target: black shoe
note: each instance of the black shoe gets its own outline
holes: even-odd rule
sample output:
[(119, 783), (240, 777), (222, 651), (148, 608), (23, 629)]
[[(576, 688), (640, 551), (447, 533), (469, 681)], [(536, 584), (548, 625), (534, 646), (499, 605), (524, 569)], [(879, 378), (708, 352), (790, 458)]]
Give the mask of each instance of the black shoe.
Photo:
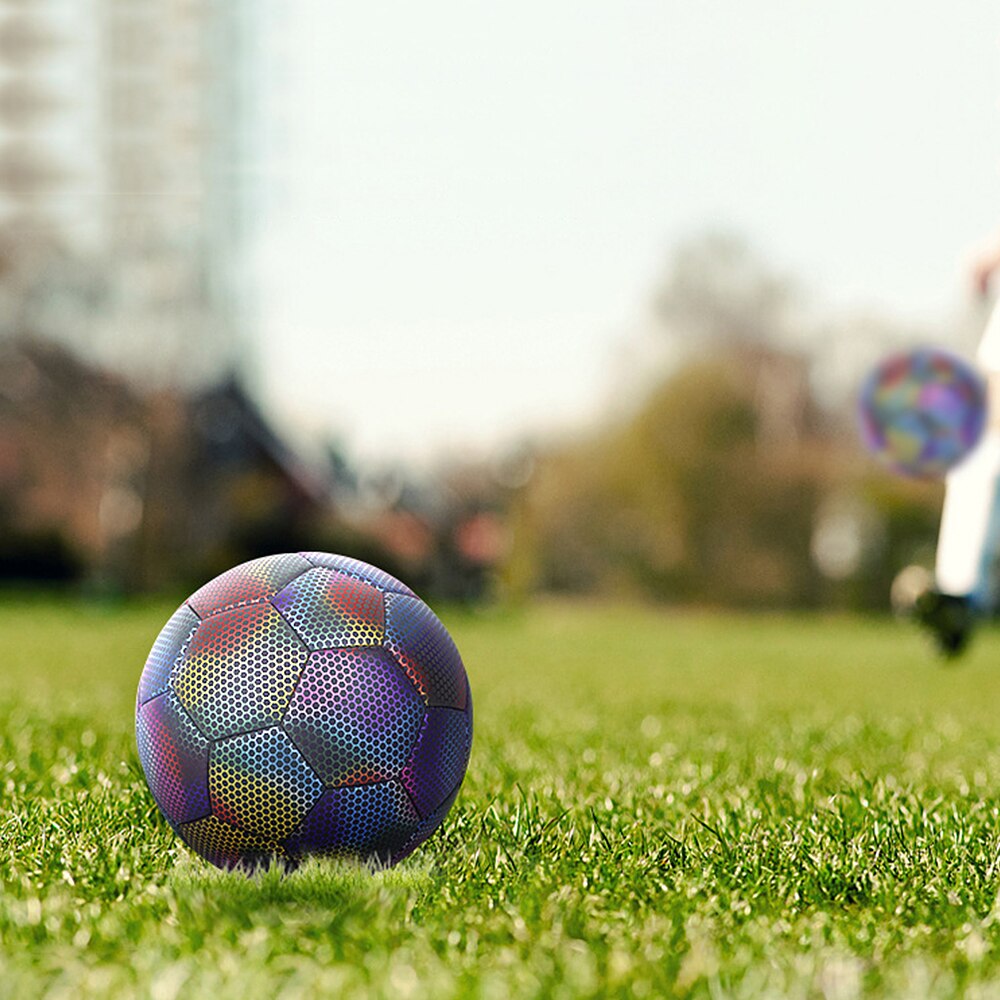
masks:
[(974, 615), (966, 597), (944, 594), (934, 589), (928, 589), (915, 600), (913, 607), (913, 614), (918, 623), (931, 633), (939, 652), (947, 658), (956, 658), (964, 652), (971, 638)]

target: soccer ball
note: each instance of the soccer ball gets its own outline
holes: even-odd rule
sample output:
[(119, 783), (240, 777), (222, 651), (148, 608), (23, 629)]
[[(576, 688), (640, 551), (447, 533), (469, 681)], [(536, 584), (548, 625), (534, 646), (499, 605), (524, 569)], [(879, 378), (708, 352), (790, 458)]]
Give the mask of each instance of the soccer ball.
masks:
[(964, 458), (979, 441), (986, 419), (986, 391), (983, 379), (972, 367), (959, 358), (939, 349), (920, 349), (892, 355), (878, 364), (868, 376), (861, 389), (858, 408), (861, 434), (865, 446), (893, 471), (913, 477), (930, 478), (940, 476)]
[(453, 803), (466, 770), (472, 738), (472, 700), (464, 665), (447, 631), (427, 605), (391, 575), (352, 558), (316, 552), (269, 556), (242, 564), (208, 582), (179, 607), (156, 639), (139, 681), (136, 708), (136, 737), (141, 764), (155, 801), (170, 825), (188, 846), (218, 867), (250, 869), (279, 856), (292, 866), (310, 854), (350, 856), (385, 866), (399, 862), (435, 831)]

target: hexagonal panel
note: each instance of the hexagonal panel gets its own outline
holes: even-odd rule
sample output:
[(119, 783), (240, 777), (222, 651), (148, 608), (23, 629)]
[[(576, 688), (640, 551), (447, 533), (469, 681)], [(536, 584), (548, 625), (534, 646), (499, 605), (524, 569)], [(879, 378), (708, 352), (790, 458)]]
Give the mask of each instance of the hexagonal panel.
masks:
[(420, 730), (424, 709), (418, 694), (391, 657), (380, 647), (321, 651), (310, 656), (282, 724), (327, 786), (355, 785), (378, 782), (398, 776)]
[(429, 707), (418, 740), (401, 774), (401, 782), (408, 792), (422, 817), (427, 817), (435, 811), (461, 783), (467, 767), (471, 747), (472, 731), (469, 717), (466, 712), (454, 709)]
[(386, 593), (386, 636), (384, 644), (397, 659), (429, 705), (465, 708), (467, 699), (467, 679), (461, 657), (450, 635), (430, 608), (418, 598)]
[(303, 552), (299, 554), (316, 566), (329, 568), (372, 584), (380, 590), (413, 596), (413, 591), (399, 580), (382, 570), (362, 561), (345, 556), (319, 552)]
[(159, 634), (149, 654), (139, 682), (138, 691), (138, 699), (141, 704), (165, 691), (173, 668), (183, 655), (194, 631), (201, 620), (185, 603), (173, 614)]
[(209, 742), (199, 731), (171, 691), (151, 699), (139, 707), (136, 720), (136, 739), (141, 763), (154, 798), (168, 821), (175, 825), (209, 815), (210, 809), (207, 780), (208, 776)]
[(323, 791), (322, 784), (284, 731), (277, 727), (229, 738), (212, 746), (208, 768), (208, 782), (214, 814), (229, 824), (268, 841), (283, 839), (298, 825)]
[(362, 580), (330, 569), (315, 568), (299, 576), (271, 599), (272, 605), (277, 608), (310, 650), (318, 650), (349, 646), (381, 645), (384, 637), (384, 604), (382, 592)]
[(225, 869), (238, 868), (248, 870), (267, 865), (272, 857), (285, 857), (284, 848), (276, 842), (270, 842), (229, 825), (214, 815), (181, 825), (178, 832), (189, 847), (218, 867)]
[(297, 576), (311, 568), (311, 563), (298, 554), (282, 554), (251, 560), (221, 574), (203, 586), (190, 597), (187, 602), (201, 618), (205, 619), (222, 611), (256, 602), (271, 596)]
[(389, 863), (396, 852), (413, 837), (421, 821), (405, 792), (395, 781), (326, 790), (299, 829), (284, 844), (292, 857), (315, 854), (357, 857), (364, 860), (374, 859), (383, 864)]
[(308, 651), (278, 612), (268, 602), (225, 611), (202, 622), (196, 631), (185, 656), (176, 669), (172, 686), (181, 702), (204, 733), (214, 740), (255, 729), (276, 725), (286, 710), (293, 690), (308, 657)]

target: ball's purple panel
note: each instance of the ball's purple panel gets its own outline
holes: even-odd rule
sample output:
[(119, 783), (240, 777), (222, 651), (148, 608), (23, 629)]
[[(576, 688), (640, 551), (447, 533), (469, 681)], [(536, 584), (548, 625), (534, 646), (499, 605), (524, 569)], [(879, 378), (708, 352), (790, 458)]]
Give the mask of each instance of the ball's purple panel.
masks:
[(385, 864), (412, 839), (421, 822), (407, 794), (395, 781), (368, 785), (330, 789), (326, 791), (306, 818), (300, 829), (287, 840), (285, 846), (292, 858), (310, 854), (354, 856), (364, 860), (375, 859)]
[(410, 839), (398, 850), (393, 853), (391, 861), (395, 864), (407, 857), (430, 837), (439, 827), (450, 810), (458, 795), (461, 785), (457, 785), (440, 806), (431, 813), (427, 818), (422, 820)]
[(173, 668), (182, 656), (200, 620), (185, 603), (173, 614), (156, 639), (148, 657), (139, 682), (138, 693), (138, 702), (145, 702), (165, 691)]
[(386, 593), (386, 636), (384, 644), (397, 659), (428, 704), (462, 709), (466, 708), (467, 678), (460, 655), (448, 632), (430, 608), (418, 598)]
[(425, 708), (415, 689), (392, 658), (380, 647), (327, 650), (310, 655), (282, 724), (314, 769), (328, 786), (360, 785), (397, 778), (420, 730)]
[(214, 740), (255, 729), (273, 726), (280, 722), (309, 653), (289, 625), (268, 602), (224, 611), (202, 622), (196, 630), (183, 659), (175, 670), (172, 686), (179, 699), (203, 732)]
[(467, 766), (471, 747), (472, 731), (470, 719), (467, 712), (453, 709), (429, 707), (420, 734), (401, 776), (401, 782), (410, 795), (422, 817), (427, 817), (436, 811), (463, 779)]
[(190, 848), (219, 868), (228, 869), (240, 868), (251, 872), (254, 868), (266, 866), (273, 857), (282, 858), (286, 855), (283, 847), (276, 842), (267, 841), (245, 831), (233, 827), (212, 815), (178, 827), (179, 833)]
[(297, 826), (322, 793), (323, 785), (284, 731), (278, 727), (221, 740), (212, 747), (207, 770), (213, 813), (227, 823), (270, 842), (283, 839)]
[(382, 592), (360, 579), (329, 569), (315, 568), (299, 576), (270, 600), (311, 651), (350, 646), (380, 646), (384, 637), (384, 602)]
[(311, 563), (298, 554), (283, 554), (254, 559), (229, 570), (210, 581), (193, 594), (187, 602), (202, 619), (206, 618), (225, 610), (246, 605), (270, 597), (300, 574), (311, 568)]
[(168, 691), (144, 703), (137, 712), (136, 735), (139, 756), (148, 784), (159, 807), (168, 821), (175, 825), (208, 815), (210, 808), (207, 780), (208, 776), (209, 742), (198, 730), (173, 693)]
[(320, 552), (303, 552), (299, 554), (316, 566), (328, 568), (365, 581), (383, 591), (413, 596), (412, 590), (396, 578), (382, 570), (362, 561), (345, 556)]

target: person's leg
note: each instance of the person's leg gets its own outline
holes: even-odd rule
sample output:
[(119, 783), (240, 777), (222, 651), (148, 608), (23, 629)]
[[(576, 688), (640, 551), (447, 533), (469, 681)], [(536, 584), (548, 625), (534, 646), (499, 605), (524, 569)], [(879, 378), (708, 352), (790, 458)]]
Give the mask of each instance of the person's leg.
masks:
[[(948, 475), (936, 555), (935, 586), (917, 598), (914, 610), (919, 621), (931, 630), (941, 651), (950, 656), (959, 654), (967, 645), (975, 617), (992, 614), (996, 605), (997, 590), (995, 577), (998, 552), (1000, 548), (1000, 377), (994, 368), (988, 378), (988, 420), (982, 439), (970, 455)], [(995, 314), (987, 330), (988, 335), (997, 330)], [(992, 366), (996, 359), (983, 358), (982, 347), (979, 361), (986, 360)]]
[(989, 426), (972, 454), (948, 475), (936, 556), (935, 581), (938, 589), (944, 594), (966, 598), (977, 612), (986, 613), (992, 610), (994, 597), (993, 569), (1000, 540), (1000, 427)]

